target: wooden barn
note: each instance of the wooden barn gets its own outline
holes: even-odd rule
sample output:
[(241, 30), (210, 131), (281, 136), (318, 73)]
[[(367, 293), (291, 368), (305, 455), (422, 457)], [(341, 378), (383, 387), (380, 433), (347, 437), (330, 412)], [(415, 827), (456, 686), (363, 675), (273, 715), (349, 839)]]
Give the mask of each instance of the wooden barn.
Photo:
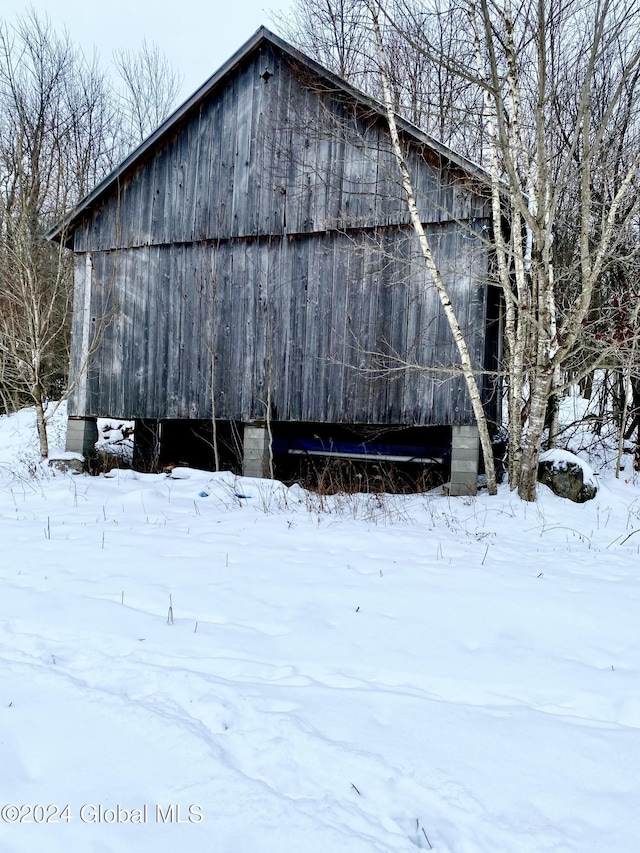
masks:
[[(439, 458), (450, 468), (453, 493), (474, 491), (478, 466), (478, 437), (454, 342), (414, 238), (381, 106), (262, 27), (243, 47), (49, 234), (72, 249), (76, 257), (69, 416), (67, 448), (85, 453), (95, 440), (97, 416), (136, 420), (136, 462), (143, 465), (154, 453), (164, 460), (209, 467), (226, 462), (235, 445), (244, 473), (260, 477), (296, 454), (413, 460), (419, 465)], [(399, 119), (421, 214), (478, 370), (490, 377), (499, 356), (499, 301), (490, 282), (490, 205), (486, 175), (476, 166)], [(485, 377), (482, 391), (490, 416), (498, 417), (496, 383)]]

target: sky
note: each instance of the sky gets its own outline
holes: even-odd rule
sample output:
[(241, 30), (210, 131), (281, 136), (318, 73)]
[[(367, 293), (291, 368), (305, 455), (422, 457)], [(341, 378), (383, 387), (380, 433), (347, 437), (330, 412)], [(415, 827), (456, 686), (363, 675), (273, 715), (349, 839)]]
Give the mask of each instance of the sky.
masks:
[[(186, 98), (217, 70), (262, 24), (276, 30), (273, 15), (288, 8), (291, 0), (245, 0), (224, 3), (219, 0), (181, 0), (177, 3), (164, 0), (109, 0), (105, 3), (95, 3), (84, 0), (38, 0), (34, 7), (39, 15), (47, 15), (56, 29), (67, 30), (72, 39), (89, 55), (96, 49), (104, 65), (110, 62), (114, 51), (138, 48), (143, 39), (156, 43), (183, 77), (182, 99)], [(21, 0), (1, 0), (0, 19), (11, 23), (17, 16), (26, 14), (32, 5)]]

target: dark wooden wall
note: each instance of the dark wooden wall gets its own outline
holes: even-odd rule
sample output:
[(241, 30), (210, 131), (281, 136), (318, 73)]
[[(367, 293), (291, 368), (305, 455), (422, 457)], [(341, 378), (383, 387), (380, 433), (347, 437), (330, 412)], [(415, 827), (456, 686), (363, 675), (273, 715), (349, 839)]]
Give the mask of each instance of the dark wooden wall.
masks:
[[(438, 424), (471, 422), (472, 414), (461, 376), (448, 369), (458, 361), (453, 341), (416, 248), (383, 121), (345, 102), (268, 43), (255, 52), (85, 215), (73, 235), (77, 261), (72, 366), (78, 372), (103, 315), (110, 319), (71, 402), (71, 414), (148, 418), (224, 418), (247, 420), (264, 418), (268, 405), (277, 419), (355, 423)], [(421, 209), (478, 367), (484, 362), (488, 253), (483, 240), (488, 214), (487, 203), (459, 170), (442, 162), (427, 148), (414, 142), (408, 151)]]

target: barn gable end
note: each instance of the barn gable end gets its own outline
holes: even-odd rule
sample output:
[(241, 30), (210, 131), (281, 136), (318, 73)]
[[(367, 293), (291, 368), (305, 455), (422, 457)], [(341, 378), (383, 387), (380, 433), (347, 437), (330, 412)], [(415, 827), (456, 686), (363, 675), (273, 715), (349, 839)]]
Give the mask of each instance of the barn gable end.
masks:
[[(373, 103), (263, 29), (215, 76), (74, 211), (52, 236), (66, 241), (77, 254), (71, 373), (80, 377), (69, 405), (72, 417), (110, 416), (150, 420), (217, 418), (248, 423), (268, 419), (297, 422), (398, 425), (469, 425), (473, 418), (453, 341), (413, 237), (382, 114)], [(418, 204), (478, 369), (490, 359), (485, 333), (489, 303), (488, 198), (477, 169), (405, 124), (403, 137), (418, 193)]]

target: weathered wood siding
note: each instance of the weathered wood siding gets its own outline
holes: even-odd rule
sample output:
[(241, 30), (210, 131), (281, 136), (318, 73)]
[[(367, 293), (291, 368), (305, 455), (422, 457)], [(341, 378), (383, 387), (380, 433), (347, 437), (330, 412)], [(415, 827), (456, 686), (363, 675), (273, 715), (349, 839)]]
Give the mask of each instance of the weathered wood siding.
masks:
[[(342, 235), (333, 233), (283, 238), (151, 246), (92, 254), (91, 318), (113, 314), (87, 375), (85, 401), (76, 400), (85, 413), (152, 418), (203, 418), (211, 416), (247, 420), (263, 418), (269, 402), (273, 417), (285, 420), (391, 423), (454, 423), (470, 420), (471, 411), (461, 375), (445, 371), (459, 360), (434, 289), (413, 251), (415, 244), (410, 230), (397, 229), (373, 234)], [(480, 239), (471, 238), (451, 223), (433, 227), (431, 234), (463, 326), (474, 346), (476, 363), (482, 360), (485, 287), (486, 256)]]
[[(252, 56), (222, 88), (216, 91), (160, 145), (153, 149), (153, 154), (95, 206), (75, 231), (74, 249), (80, 252), (146, 245), (300, 233), (401, 224), (410, 222), (385, 128), (380, 116), (355, 116), (355, 105), (343, 104), (328, 92), (306, 88), (311, 81), (300, 80), (287, 60), (266, 47)], [(409, 154), (422, 220), (428, 223), (488, 216), (487, 202), (470, 191), (460, 171), (440, 163), (430, 151), (413, 146)], [(264, 71), (272, 74), (265, 83)]]
[[(471, 422), (472, 413), (461, 375), (447, 370), (459, 360), (435, 292), (418, 257), (383, 121), (363, 114), (308, 79), (270, 44), (254, 53), (84, 216), (75, 232), (74, 247), (79, 256), (73, 338), (72, 371), (78, 371), (87, 352), (87, 318), (99, 331), (100, 317), (108, 317), (85, 379), (69, 405), (72, 414), (148, 418), (263, 418), (269, 405), (274, 419), (303, 421), (438, 424)], [(482, 235), (488, 213), (486, 200), (473, 192), (465, 176), (414, 143), (407, 154), (415, 177), (421, 215), (428, 228), (477, 365), (483, 365), (488, 258)]]

